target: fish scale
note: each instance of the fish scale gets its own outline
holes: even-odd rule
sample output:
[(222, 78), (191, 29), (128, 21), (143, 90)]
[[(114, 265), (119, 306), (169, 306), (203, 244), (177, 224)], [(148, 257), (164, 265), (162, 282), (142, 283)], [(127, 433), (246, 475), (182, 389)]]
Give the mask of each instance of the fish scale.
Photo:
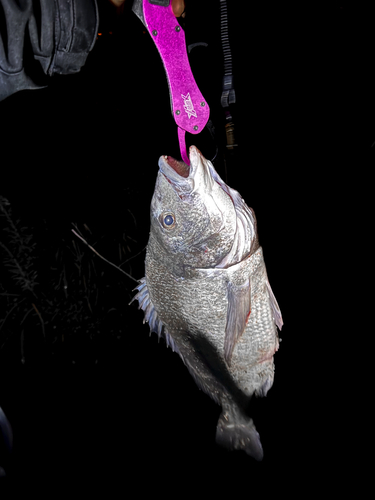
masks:
[[(254, 392), (260, 392), (263, 384), (269, 385), (272, 381), (259, 379), (255, 357), (252, 353), (255, 345), (256, 356), (260, 349), (269, 352), (278, 348), (278, 339), (277, 330), (269, 303), (269, 299), (266, 283), (267, 276), (265, 270), (262, 248), (261, 247), (249, 258), (246, 267), (242, 262), (238, 267), (237, 273), (223, 269), (210, 271), (204, 270), (188, 270), (187, 279), (177, 281), (170, 275), (166, 269), (155, 261), (153, 243), (149, 242), (148, 250), (146, 258), (146, 273), (150, 297), (153, 304), (160, 304), (158, 317), (166, 325), (176, 325), (173, 331), (168, 332), (177, 339), (180, 331), (188, 331), (192, 337), (198, 337), (204, 334), (216, 351), (224, 364), (224, 347), (225, 327), (228, 309), (226, 284), (233, 275), (238, 274), (237, 279), (243, 279), (244, 275), (251, 273), (251, 287), (252, 291), (251, 298), (252, 307), (250, 317), (243, 335), (235, 347), (232, 356), (230, 373), (238, 386), (248, 397)], [(262, 371), (266, 370), (273, 381), (273, 359), (269, 359), (268, 366), (262, 366)], [(197, 308), (197, 303), (205, 305)], [(165, 295), (165, 290), (169, 290), (168, 296)], [(255, 369), (249, 369), (255, 363)]]

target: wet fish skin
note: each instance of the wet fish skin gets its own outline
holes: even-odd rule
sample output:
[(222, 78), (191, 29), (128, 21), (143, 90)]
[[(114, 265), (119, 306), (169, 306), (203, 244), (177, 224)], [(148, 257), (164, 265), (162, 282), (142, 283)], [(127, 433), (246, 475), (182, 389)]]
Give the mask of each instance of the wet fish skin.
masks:
[(274, 369), (273, 356), (278, 347), (277, 325), (281, 330), (282, 324), (281, 313), (268, 281), (262, 249), (259, 245), (255, 215), (237, 192), (226, 185), (220, 178), (212, 165), (193, 145), (190, 149), (190, 167), (168, 157), (161, 157), (150, 213), (151, 227), (145, 262), (145, 277), (139, 283), (135, 297), (144, 313), (151, 330), (165, 339), (167, 344), (179, 354), (199, 387), (223, 407), (217, 426), (216, 442), (230, 449), (241, 449), (258, 460), (262, 460), (263, 452), (261, 442), (252, 420), (246, 414), (246, 408), (252, 395), (265, 395), (273, 383)]

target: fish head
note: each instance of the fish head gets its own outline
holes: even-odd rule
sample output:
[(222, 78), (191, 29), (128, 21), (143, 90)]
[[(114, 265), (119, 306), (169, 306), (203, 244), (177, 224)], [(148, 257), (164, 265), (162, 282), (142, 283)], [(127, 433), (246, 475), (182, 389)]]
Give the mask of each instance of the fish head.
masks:
[(195, 146), (190, 147), (190, 167), (185, 163), (166, 156), (161, 156), (159, 160), (159, 170), (151, 205), (151, 237), (155, 239), (161, 248), (160, 257), (168, 268), (173, 268), (174, 272), (182, 276), (186, 267), (203, 268), (217, 267), (230, 252), (232, 248), (237, 228), (237, 217), (235, 207), (230, 195), (218, 181), (219, 177), (210, 161), (209, 163)]

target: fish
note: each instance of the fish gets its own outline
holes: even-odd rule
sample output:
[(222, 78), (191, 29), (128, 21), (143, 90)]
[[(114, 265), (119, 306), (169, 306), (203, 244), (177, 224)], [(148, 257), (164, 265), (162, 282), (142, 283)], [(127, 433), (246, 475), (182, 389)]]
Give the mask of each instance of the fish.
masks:
[(150, 230), (145, 259), (145, 276), (138, 281), (137, 292), (131, 302), (138, 300), (138, 308), (144, 312), (144, 322), (179, 355), (199, 388), (222, 407), (216, 430), (216, 443), (229, 450), (242, 450), (255, 459), (262, 460), (263, 450), (259, 435), (252, 420), (247, 413), (251, 396), (265, 396), (274, 382), (274, 355), (279, 347), (279, 331), (283, 325), (281, 311), (269, 283), (263, 256), (263, 250), (259, 243), (255, 214), (236, 190), (231, 188), (222, 180), (212, 164), (194, 145), (189, 148), (190, 166), (169, 156), (161, 156), (158, 163), (159, 169), (150, 208)]

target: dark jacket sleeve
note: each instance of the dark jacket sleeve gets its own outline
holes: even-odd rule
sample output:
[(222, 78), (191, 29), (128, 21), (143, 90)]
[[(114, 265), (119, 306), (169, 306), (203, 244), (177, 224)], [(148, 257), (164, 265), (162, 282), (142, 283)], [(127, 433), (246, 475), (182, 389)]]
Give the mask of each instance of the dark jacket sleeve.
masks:
[(80, 71), (85, 62), (90, 51), (93, 47), (96, 39), (99, 19), (96, 0), (0, 0), (0, 101), (20, 90), (42, 88), (48, 84), (48, 77), (57, 74), (71, 74)]

